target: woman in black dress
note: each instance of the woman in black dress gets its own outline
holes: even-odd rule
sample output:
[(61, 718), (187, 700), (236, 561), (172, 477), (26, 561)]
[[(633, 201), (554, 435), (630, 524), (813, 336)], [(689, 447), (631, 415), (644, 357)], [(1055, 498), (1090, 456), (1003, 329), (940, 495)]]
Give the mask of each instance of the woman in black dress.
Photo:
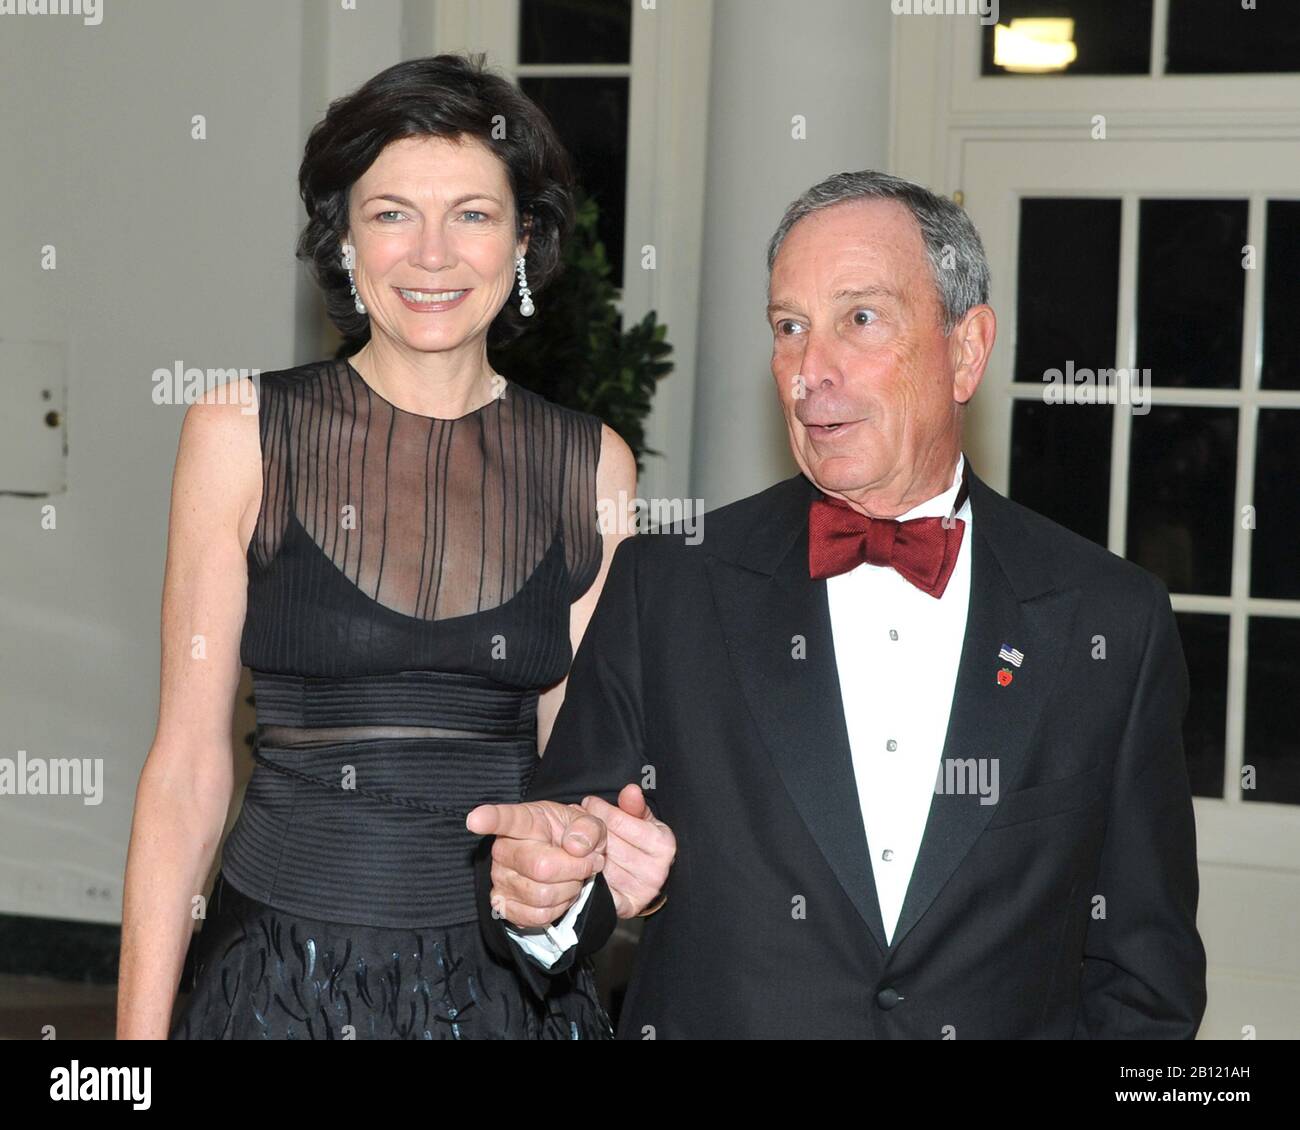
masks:
[[(158, 733), (141, 778), (127, 872), (118, 1034), (188, 1038), (610, 1038), (586, 959), (553, 978), (550, 998), (539, 1001), (484, 944), (477, 922), (472, 857), (480, 839), (465, 829), (465, 814), (479, 803), (521, 799), (561, 698), (568, 665), (599, 593), (619, 530), (602, 531), (597, 512), (607, 499), (635, 496), (635, 465), (627, 445), (595, 417), (560, 407), (491, 371), (487, 341), (515, 333), (556, 266), (572, 211), (568, 158), (539, 110), (506, 81), (457, 56), (399, 63), (332, 105), (308, 141), (299, 181), (309, 220), (298, 247), (323, 287), (330, 316), (348, 340), (366, 343), (347, 360), (321, 361), (261, 376), (255, 417), (239, 404), (199, 403), (188, 412), (177, 463), (164, 598), (163, 690)], [(189, 932), (188, 911), (210, 867), (230, 797), (229, 719), (240, 663), (252, 669), (257, 715), (255, 767), (194, 947), (194, 990), (167, 1022)]]

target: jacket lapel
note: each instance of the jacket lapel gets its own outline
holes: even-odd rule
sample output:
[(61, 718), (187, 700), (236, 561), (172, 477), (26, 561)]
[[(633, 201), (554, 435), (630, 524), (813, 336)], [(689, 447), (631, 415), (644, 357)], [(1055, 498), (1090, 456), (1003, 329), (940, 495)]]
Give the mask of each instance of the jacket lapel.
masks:
[(887, 947), (870, 862), (840, 694), (825, 582), (811, 580), (808, 574), (808, 504), (818, 493), (801, 474), (777, 486), (774, 512), (766, 515), (745, 546), (731, 557), (709, 556), (708, 569), (715, 602), (737, 678), (772, 761), (816, 843), (883, 953)]
[[(931, 905), (997, 808), (979, 803), (979, 796), (938, 794), (933, 798), (921, 848), (891, 945), (886, 942), (858, 798), (836, 664), (825, 582), (808, 577), (808, 505), (821, 493), (800, 474), (775, 487), (771, 510), (741, 545), (708, 554), (709, 579), (730, 656), (746, 701), (776, 769), (829, 866), (882, 951), (893, 951)], [(1049, 566), (1039, 558), (1014, 506), (968, 470), (973, 518), (971, 589), (966, 631), (942, 760), (998, 758), (999, 790), (1014, 787), (1045, 703), (1050, 696), (1075, 609), (1077, 590), (1053, 591)], [(1026, 655), (1008, 687), (998, 685), (999, 647), (1006, 642)]]
[[(970, 473), (970, 498), (973, 520), (971, 591), (966, 630), (940, 767), (997, 760), (999, 795), (1016, 787), (1045, 707), (1054, 692), (1077, 610), (1078, 588), (1055, 589), (1050, 564), (1013, 504)], [(979, 795), (935, 791), (923, 839), (892, 940), (893, 952), (926, 912), (991, 819), (998, 806), (982, 803)], [(1003, 643), (1025, 654), (1020, 668), (998, 658)], [(1013, 676), (1008, 686), (1000, 686), (996, 675), (1004, 666)]]

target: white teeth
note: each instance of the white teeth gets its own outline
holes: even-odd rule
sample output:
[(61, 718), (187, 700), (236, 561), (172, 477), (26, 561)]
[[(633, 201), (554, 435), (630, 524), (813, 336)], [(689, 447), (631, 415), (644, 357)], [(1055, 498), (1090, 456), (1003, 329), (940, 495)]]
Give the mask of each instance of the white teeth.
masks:
[(403, 297), (412, 302), (429, 304), (452, 301), (467, 293), (466, 289), (440, 292), (427, 292), (406, 290), (399, 288), (399, 292)]

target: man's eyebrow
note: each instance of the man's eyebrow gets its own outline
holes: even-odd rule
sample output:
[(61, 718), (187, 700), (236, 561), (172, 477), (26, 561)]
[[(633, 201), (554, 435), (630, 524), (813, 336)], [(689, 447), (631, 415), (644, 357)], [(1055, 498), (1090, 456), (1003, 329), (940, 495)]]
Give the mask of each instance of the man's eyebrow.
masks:
[(899, 297), (897, 292), (891, 288), (880, 285), (876, 285), (863, 288), (851, 288), (838, 290), (832, 296), (833, 300), (838, 301), (846, 299), (859, 299), (884, 297), (897, 299)]
[[(461, 196), (450, 202), (447, 207), (453, 208), (474, 200), (487, 200), (502, 206), (502, 201), (496, 196), (490, 193), (470, 193)], [(397, 195), (384, 193), (370, 196), (362, 203), (363, 207), (376, 200), (390, 201), (418, 210), (419, 206), (414, 202), (408, 199)]]
[[(900, 296), (896, 290), (883, 285), (874, 285), (861, 288), (842, 288), (831, 295), (833, 301), (842, 301), (847, 299), (858, 300), (884, 297), (898, 300)], [(776, 311), (800, 312), (798, 306), (790, 300), (782, 298), (769, 302), (766, 312), (769, 317)]]

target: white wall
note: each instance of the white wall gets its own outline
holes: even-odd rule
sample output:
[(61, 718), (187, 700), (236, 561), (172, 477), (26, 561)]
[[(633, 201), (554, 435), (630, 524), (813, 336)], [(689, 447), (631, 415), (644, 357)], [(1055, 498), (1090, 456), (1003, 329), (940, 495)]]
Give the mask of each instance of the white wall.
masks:
[[(715, 0), (701, 310), (690, 492), (709, 509), (746, 496), (796, 472), (769, 368), (771, 338), (763, 317), (766, 300), (765, 247), (786, 206), (806, 188), (837, 171), (885, 167), (888, 144), (891, 15), (888, 4), (865, 4), (858, 0)], [(792, 139), (794, 115), (806, 117), (806, 140)]]
[[(136, 782), (157, 721), (159, 616), (171, 474), (184, 407), (152, 403), (152, 372), (175, 365), (271, 370), (295, 363), (297, 265), (292, 252), (301, 213), (296, 191), (303, 29), (302, 3), (225, 0), (220, 4), (170, 0), (107, 1), (99, 27), (68, 16), (0, 16), (0, 72), (5, 78), (0, 128), (0, 345), (33, 340), (62, 343), (67, 366), (49, 379), (66, 387), (66, 488), (48, 498), (0, 497), (0, 758), (103, 758), (104, 802), (89, 807), (78, 797), (0, 797), (0, 911), (116, 922)], [(45, 435), (42, 413), (22, 393), (30, 381), (0, 348), (0, 449)], [(208, 140), (191, 140), (191, 115), (206, 115)], [(56, 247), (57, 269), (41, 270), (41, 247)], [(42, 506), (56, 507), (57, 529), (40, 529)]]

